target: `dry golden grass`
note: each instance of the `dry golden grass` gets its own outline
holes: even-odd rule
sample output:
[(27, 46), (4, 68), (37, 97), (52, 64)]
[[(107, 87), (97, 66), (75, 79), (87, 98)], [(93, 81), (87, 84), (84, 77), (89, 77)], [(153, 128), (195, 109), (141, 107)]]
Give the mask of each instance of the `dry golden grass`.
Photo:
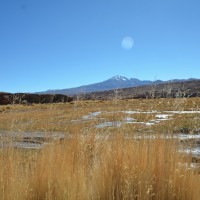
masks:
[[(66, 199), (118, 199), (155, 200), (171, 199), (176, 200), (198, 200), (200, 196), (200, 190), (197, 188), (200, 183), (199, 169), (191, 169), (182, 164), (186, 163), (191, 164), (192, 157), (177, 153), (178, 145), (176, 140), (167, 140), (159, 138), (152, 140), (142, 139), (133, 139), (134, 135), (138, 133), (143, 134), (153, 133), (158, 134), (174, 133), (184, 127), (190, 128), (191, 131), (200, 128), (200, 114), (173, 114), (173, 120), (163, 121), (161, 123), (151, 126), (147, 126), (140, 124), (124, 124), (119, 128), (113, 127), (109, 127), (101, 129), (95, 128), (95, 125), (105, 121), (121, 121), (126, 117), (131, 117), (135, 118), (139, 121), (147, 122), (155, 118), (155, 114), (127, 114), (117, 111), (126, 111), (135, 110), (150, 111), (155, 110), (159, 111), (174, 110), (200, 110), (200, 98), (192, 98), (190, 99), (161, 99), (139, 100), (92, 101), (79, 101), (67, 104), (56, 104), (36, 105), (28, 106), (20, 105), (0, 106), (0, 130), (12, 132), (17, 131), (21, 132), (25, 131), (34, 132), (38, 131), (71, 133), (72, 137), (60, 142), (50, 143), (44, 149), (38, 150), (23, 150), (11, 148), (6, 148), (0, 149), (0, 199), (5, 200), (44, 200), (55, 199), (59, 200)], [(82, 117), (97, 111), (103, 112), (94, 118), (84, 121)]]
[[(84, 127), (96, 124), (100, 121), (120, 121), (127, 117), (131, 117), (135, 118), (138, 122), (142, 121), (147, 122), (156, 116), (153, 114), (136, 114), (134, 115), (126, 114), (116, 111), (135, 110), (150, 111), (155, 110), (159, 111), (170, 110), (200, 110), (200, 102), (199, 98), (193, 98), (189, 99), (159, 99), (137, 100), (125, 100), (105, 101), (101, 102), (95, 101), (79, 101), (68, 104), (48, 104), (28, 106), (20, 105), (0, 106), (0, 130), (25, 131), (59, 131), (66, 132), (77, 133), (77, 130), (81, 131)], [(190, 126), (191, 129), (194, 129), (199, 126), (199, 115), (193, 115), (194, 117), (189, 116), (189, 121), (187, 118), (187, 114), (181, 116), (177, 115), (172, 116), (175, 120), (167, 122), (168, 121), (162, 122), (163, 126), (169, 127), (173, 124), (169, 131), (172, 131), (173, 128), (178, 126), (180, 127)], [(77, 119), (81, 120), (83, 116), (87, 115), (92, 112), (96, 112), (97, 111), (102, 111), (102, 114), (95, 119), (82, 123), (77, 124), (72, 122), (72, 121)], [(106, 118), (103, 120), (99, 120), (99, 118)], [(196, 122), (194, 123), (193, 118)]]
[(173, 140), (168, 141), (160, 139), (155, 140), (152, 142), (145, 140), (135, 141), (137, 140), (128, 140), (121, 134), (115, 136), (110, 139), (96, 139), (94, 133), (85, 137), (76, 136), (62, 144), (52, 144), (40, 151), (34, 152), (29, 152), (10, 149), (5, 149), (1, 151), (1, 164), (0, 173), (1, 177), (0, 184), (0, 197), (7, 200), (14, 199), (18, 200), (29, 199), (138, 199), (181, 199), (196, 200), (199, 198), (200, 192), (197, 186), (200, 184), (200, 177), (194, 171), (178, 166), (181, 161), (181, 157), (176, 153), (177, 147)]

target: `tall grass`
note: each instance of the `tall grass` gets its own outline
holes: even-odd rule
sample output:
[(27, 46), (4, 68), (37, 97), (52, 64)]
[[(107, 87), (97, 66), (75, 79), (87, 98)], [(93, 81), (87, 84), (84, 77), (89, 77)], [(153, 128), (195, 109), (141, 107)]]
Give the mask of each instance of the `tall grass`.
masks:
[[(200, 119), (198, 114), (190, 115), (173, 115), (174, 119), (160, 123), (150, 128), (139, 125), (126, 124), (119, 128), (101, 129), (100, 130), (94, 127), (100, 120), (113, 121), (123, 120), (127, 116), (123, 113), (114, 111), (133, 110), (140, 109), (144, 111), (153, 110), (199, 110), (200, 106), (200, 98), (190, 99), (160, 99), (138, 100), (120, 100), (100, 102), (92, 101), (78, 101), (72, 104), (58, 104), (26, 106), (18, 105), (13, 105), (8, 107), (2, 106), (0, 109), (0, 129), (12, 132), (36, 131), (41, 131), (52, 132), (56, 131), (69, 133), (73, 137), (62, 141), (48, 144), (44, 149), (38, 150), (23, 150), (11, 148), (4, 148), (0, 149), (0, 200), (66, 200), (98, 199), (103, 200), (112, 199), (119, 200), (124, 199), (147, 200), (198, 200), (200, 197), (200, 191), (198, 187), (200, 184), (200, 177), (198, 173), (198, 169), (190, 169), (183, 164), (188, 162), (186, 156), (182, 157), (177, 151), (178, 147), (177, 141), (172, 139), (163, 139), (158, 137), (154, 140), (143, 137), (139, 139), (134, 139), (134, 133), (140, 134), (157, 133), (163, 134), (168, 133), (175, 133), (183, 127), (189, 128), (195, 130), (199, 129)], [(108, 111), (108, 113), (103, 113), (96, 119), (82, 123), (82, 116), (95, 111)], [(128, 116), (136, 118), (140, 121), (148, 121), (155, 118), (155, 114), (149, 115), (137, 114)], [(73, 121), (78, 119), (80, 124)], [(190, 157), (188, 163), (192, 162)]]
[(174, 140), (170, 140), (156, 139), (152, 141), (144, 139), (137, 140), (127, 139), (121, 134), (106, 138), (102, 137), (98, 138), (92, 133), (83, 137), (77, 135), (61, 144), (59, 143), (51, 144), (41, 151), (31, 152), (8, 149), (1, 150), (0, 159), (0, 195), (1, 199), (6, 200), (14, 199), (18, 200), (29, 199), (35, 199), (39, 200), (46, 199), (121, 199), (135, 199), (139, 200), (152, 199), (166, 200), (171, 199), (199, 200), (200, 192), (198, 188), (200, 181), (200, 177), (191, 170), (180, 166), (182, 158), (176, 153), (177, 146)]

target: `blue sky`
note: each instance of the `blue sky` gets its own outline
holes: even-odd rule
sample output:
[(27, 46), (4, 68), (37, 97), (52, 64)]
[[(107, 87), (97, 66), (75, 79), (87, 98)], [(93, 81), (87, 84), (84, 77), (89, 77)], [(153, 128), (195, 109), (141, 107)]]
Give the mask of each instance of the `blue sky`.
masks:
[[(200, 27), (199, 23), (200, 19), (200, 1), (196, 0), (79, 0), (0, 0), (0, 68), (1, 72), (0, 85), (0, 91), (15, 92), (31, 92), (42, 91), (50, 89), (60, 89), (73, 87), (105, 80), (115, 75), (121, 75), (130, 78), (137, 78), (143, 80), (153, 80), (158, 79), (167, 80), (177, 78), (200, 78)], [(122, 47), (122, 39), (127, 36), (133, 39), (134, 44), (128, 49)]]

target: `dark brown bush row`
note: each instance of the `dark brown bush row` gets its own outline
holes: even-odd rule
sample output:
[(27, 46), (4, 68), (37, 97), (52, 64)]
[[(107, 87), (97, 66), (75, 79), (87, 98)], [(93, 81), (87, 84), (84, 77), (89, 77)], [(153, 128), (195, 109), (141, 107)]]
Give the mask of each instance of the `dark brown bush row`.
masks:
[(59, 94), (52, 95), (48, 94), (35, 94), (17, 93), (13, 94), (9, 93), (0, 93), (0, 105), (15, 104), (28, 104), (37, 103), (35, 104), (42, 103), (53, 103), (66, 102), (70, 102), (74, 99), (73, 98), (65, 95)]

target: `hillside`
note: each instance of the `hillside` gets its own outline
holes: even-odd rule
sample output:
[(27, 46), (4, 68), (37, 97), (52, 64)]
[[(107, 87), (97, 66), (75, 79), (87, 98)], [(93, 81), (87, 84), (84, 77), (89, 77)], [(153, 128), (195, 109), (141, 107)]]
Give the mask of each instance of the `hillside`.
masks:
[[(94, 92), (106, 91), (114, 89), (127, 88), (140, 86), (147, 85), (152, 85), (169, 82), (174, 82), (187, 81), (185, 80), (178, 80), (178, 79), (166, 81), (158, 80), (153, 81), (147, 80), (141, 80), (134, 78), (125, 78), (127, 77), (117, 75), (107, 80), (97, 83), (86, 85), (78, 87), (65, 89), (57, 90), (49, 90), (41, 92), (36, 92), (39, 94), (59, 94), (68, 95), (70, 96), (84, 94)], [(194, 79), (190, 79), (188, 80), (192, 80)]]
[(120, 89), (116, 90), (112, 90), (100, 92), (95, 92), (83, 95), (84, 94), (80, 95), (74, 97), (74, 98), (85, 99), (99, 99), (106, 100), (118, 98), (121, 99), (142, 98), (163, 98), (170, 97), (168, 98), (183, 97), (200, 97), (200, 80), (191, 80), (189, 81), (184, 81), (176, 82), (168, 83), (170, 82), (165, 83), (142, 86), (127, 88)]

